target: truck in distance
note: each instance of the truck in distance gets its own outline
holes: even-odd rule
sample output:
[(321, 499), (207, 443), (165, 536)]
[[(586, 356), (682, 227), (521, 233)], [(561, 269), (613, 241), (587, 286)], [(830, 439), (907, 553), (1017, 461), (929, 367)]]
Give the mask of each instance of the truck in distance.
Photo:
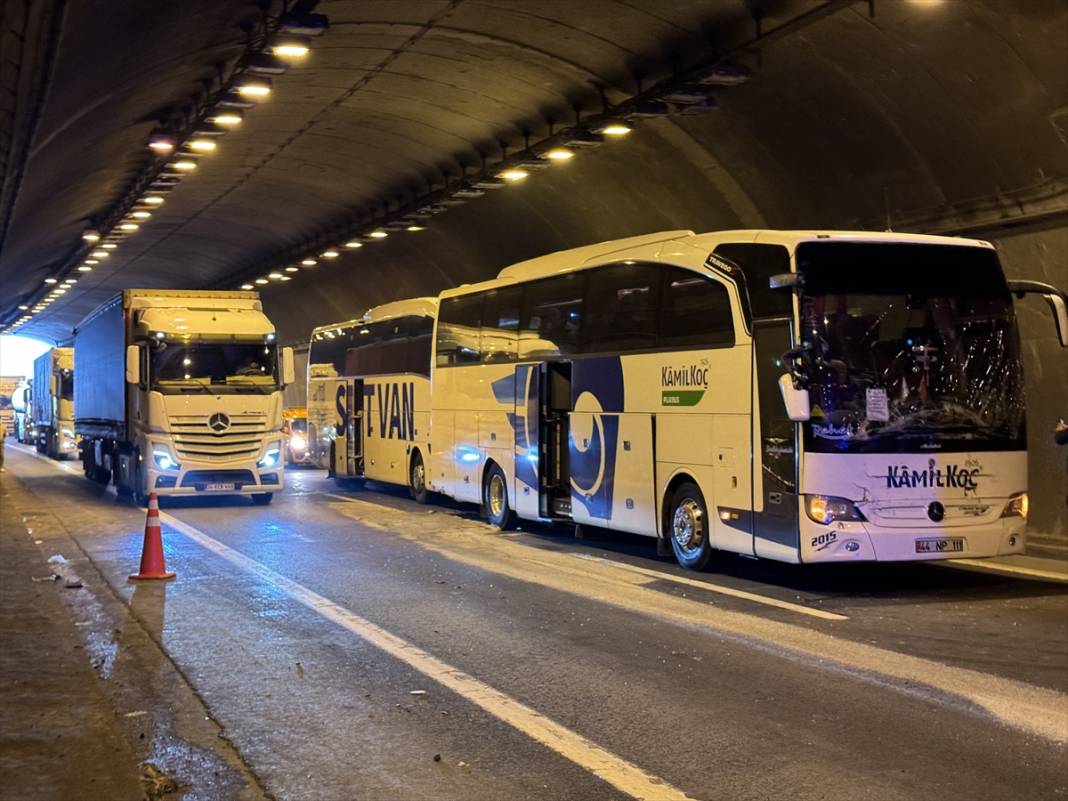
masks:
[(103, 484), (113, 481), (117, 490), (142, 502), (149, 491), (166, 495), (249, 494), (256, 504), (267, 504), (284, 483), (282, 428), (283, 387), (293, 381), (293, 351), (278, 347), (274, 326), (264, 314), (257, 292), (133, 289), (118, 293), (83, 320), (74, 331), (76, 383), (75, 431), (82, 439), (81, 455), (86, 476)]
[(74, 429), (74, 354), (72, 348), (52, 348), (39, 356), (34, 362), (34, 390), (31, 394), (31, 420), (35, 430), (35, 442), (37, 451), (56, 459), (64, 459), (77, 453), (77, 441)]

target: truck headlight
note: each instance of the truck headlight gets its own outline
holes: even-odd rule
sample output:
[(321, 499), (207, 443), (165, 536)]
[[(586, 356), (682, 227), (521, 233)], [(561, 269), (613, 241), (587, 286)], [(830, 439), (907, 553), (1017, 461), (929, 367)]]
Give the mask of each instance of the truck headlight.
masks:
[(280, 448), (277, 443), (269, 448), (256, 465), (260, 468), (270, 468), (275, 466), (278, 464), (280, 455)]
[(1029, 497), (1027, 492), (1020, 492), (1011, 496), (1002, 513), (1001, 517), (1019, 517), (1026, 520), (1028, 516), (1029, 504)]
[(301, 434), (295, 434), (290, 437), (289, 442), (290, 447), (295, 450), (304, 450), (307, 446), (307, 441)]
[(176, 462), (167, 450), (157, 449), (153, 449), (153, 461), (156, 467), (162, 470), (171, 471), (180, 469), (180, 463)]
[(65, 437), (70, 439), (74, 439), (75, 435), (72, 429), (66, 428), (61, 428), (61, 434)]
[(819, 495), (805, 495), (806, 512), (812, 521), (825, 525), (837, 521), (865, 521), (864, 517), (852, 501), (843, 498)]

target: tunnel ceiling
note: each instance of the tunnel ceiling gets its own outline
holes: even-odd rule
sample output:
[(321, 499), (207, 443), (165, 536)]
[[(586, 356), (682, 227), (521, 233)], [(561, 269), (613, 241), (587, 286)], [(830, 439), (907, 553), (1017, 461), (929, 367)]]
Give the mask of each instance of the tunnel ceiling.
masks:
[[(439, 211), (461, 183), (576, 125), (587, 127), (623, 111), (635, 130), (628, 137), (576, 151), (576, 158), (429, 218), (422, 233), (401, 231), (264, 288), (266, 302), (293, 331), (361, 311), (373, 303), (487, 277), (506, 263), (561, 247), (668, 227), (904, 225), (923, 230), (968, 229), (970, 224), (1063, 215), (1068, 167), (1068, 6), (1043, 0), (1006, 4), (997, 0), (879, 0), (873, 4), (808, 0), (611, 0), (539, 2), (471, 0), (323, 1), (284, 8), (234, 0), (141, 0), (137, 3), (71, 3), (31, 0), (4, 4), (5, 115), (9, 134), (0, 144), (4, 172), (0, 203), (0, 325), (16, 319), (18, 304), (37, 301), (49, 276), (73, 276), (79, 282), (19, 331), (63, 340), (80, 318), (119, 287), (233, 287), (428, 205)], [(154, 129), (188, 119), (193, 99), (211, 97), (286, 12), (325, 14), (330, 28), (312, 40), (310, 56), (273, 80), (273, 92), (176, 186), (153, 216), (89, 273), (72, 272), (85, 254), (83, 230), (113, 224), (158, 164), (146, 145)], [(653, 89), (693, 94), (693, 81), (710, 75), (707, 100), (633, 105)]]

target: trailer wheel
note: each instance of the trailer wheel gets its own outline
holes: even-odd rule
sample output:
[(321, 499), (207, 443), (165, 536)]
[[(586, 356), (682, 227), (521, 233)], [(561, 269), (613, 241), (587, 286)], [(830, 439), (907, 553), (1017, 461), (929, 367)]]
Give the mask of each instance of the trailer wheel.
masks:
[(693, 570), (704, 570), (712, 558), (713, 549), (710, 543), (711, 523), (708, 517), (706, 504), (700, 489), (693, 483), (687, 482), (678, 486), (672, 497), (666, 521), (668, 529), (667, 533), (677, 560), (682, 567)]

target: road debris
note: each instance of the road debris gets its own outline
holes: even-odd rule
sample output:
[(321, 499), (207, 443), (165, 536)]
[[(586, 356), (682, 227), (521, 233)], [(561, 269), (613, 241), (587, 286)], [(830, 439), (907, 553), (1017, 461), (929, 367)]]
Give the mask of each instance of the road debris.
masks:
[(146, 762), (141, 764), (141, 775), (140, 780), (147, 798), (151, 801), (162, 799), (165, 795), (175, 792), (178, 788), (177, 782), (151, 762)]
[(423, 690), (411, 690), (408, 694), (417, 697), (424, 697), (427, 695), (427, 691)]

